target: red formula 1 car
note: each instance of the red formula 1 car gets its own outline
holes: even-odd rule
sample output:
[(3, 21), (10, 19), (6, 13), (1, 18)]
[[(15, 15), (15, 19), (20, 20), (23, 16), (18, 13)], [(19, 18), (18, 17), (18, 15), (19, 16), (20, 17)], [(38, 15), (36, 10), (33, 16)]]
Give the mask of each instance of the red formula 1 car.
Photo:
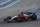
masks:
[(20, 12), (22, 13), (18, 15), (11, 18), (9, 15), (7, 18), (4, 18), (4, 22), (22, 22), (26, 21), (37, 20), (37, 15), (36, 14), (31, 12), (25, 12), (27, 13), (24, 12)]

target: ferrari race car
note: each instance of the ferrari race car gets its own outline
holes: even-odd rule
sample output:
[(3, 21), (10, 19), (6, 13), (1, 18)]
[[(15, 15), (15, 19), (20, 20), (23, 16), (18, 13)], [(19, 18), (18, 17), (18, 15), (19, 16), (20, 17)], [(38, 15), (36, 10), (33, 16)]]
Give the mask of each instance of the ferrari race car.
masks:
[(13, 22), (19, 22), (30, 21), (37, 20), (37, 15), (35, 13), (29, 12), (20, 12), (22, 13), (18, 15), (13, 17), (9, 16), (6, 18), (4, 18), (4, 22), (10, 22), (8, 23)]

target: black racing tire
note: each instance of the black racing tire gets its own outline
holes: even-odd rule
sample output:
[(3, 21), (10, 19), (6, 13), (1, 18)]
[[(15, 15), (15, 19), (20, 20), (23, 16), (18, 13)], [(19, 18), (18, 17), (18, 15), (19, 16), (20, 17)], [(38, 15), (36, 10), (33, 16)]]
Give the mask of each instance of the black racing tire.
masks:
[(34, 15), (32, 16), (31, 17), (32, 20), (37, 20), (37, 15)]
[(37, 15), (35, 15), (34, 20), (37, 20)]
[(4, 18), (4, 21), (10, 20), (12, 18), (9, 16), (6, 18)]

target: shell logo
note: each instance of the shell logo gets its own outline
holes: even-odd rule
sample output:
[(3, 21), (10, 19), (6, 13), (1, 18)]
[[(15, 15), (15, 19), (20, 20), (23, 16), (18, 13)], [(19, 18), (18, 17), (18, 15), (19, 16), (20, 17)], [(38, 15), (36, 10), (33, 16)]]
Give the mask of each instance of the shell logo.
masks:
[(14, 4), (19, 2), (21, 0), (0, 0), (0, 9), (3, 9), (11, 6), (14, 5)]

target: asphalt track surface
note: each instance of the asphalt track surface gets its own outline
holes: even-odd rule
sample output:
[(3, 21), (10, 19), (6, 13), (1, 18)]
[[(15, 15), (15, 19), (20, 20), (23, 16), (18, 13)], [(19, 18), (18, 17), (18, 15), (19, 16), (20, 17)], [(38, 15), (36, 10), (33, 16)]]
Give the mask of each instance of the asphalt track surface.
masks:
[(18, 23), (20, 22), (16, 23), (6, 23), (2, 21), (0, 23), (0, 27), (40, 27), (40, 21), (32, 21), (22, 22)]
[[(40, 0), (21, 0), (21, 1), (15, 4), (10, 7), (6, 8), (2, 10), (0, 10), (0, 27), (40, 27), (40, 21), (36, 20), (38, 21), (30, 21), (17, 23), (6, 23), (2, 20), (7, 16), (14, 16), (18, 14), (23, 11), (26, 11), (27, 9), (31, 9), (35, 8), (38, 9), (36, 8), (40, 6)], [(40, 12), (39, 13), (40, 15)]]

